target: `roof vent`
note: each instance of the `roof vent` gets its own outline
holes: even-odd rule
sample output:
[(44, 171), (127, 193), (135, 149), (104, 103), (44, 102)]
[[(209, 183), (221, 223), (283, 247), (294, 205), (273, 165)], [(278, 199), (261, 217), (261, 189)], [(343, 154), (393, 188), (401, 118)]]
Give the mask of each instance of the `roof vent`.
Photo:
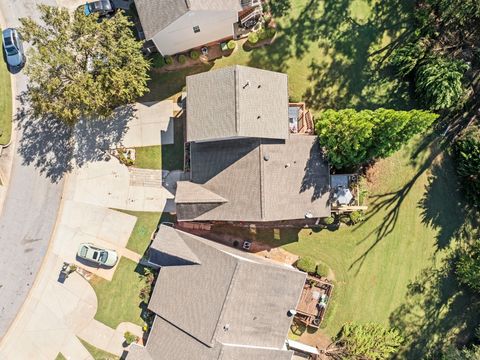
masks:
[(285, 168), (286, 168), (290, 167), (290, 163), (286, 163), (288, 164), (285, 164)]
[(261, 84), (260, 83), (257, 87), (259, 90), (261, 88)]
[(261, 119), (261, 115), (258, 115), (257, 118), (257, 120)]
[(229, 324), (225, 324), (223, 327), (224, 332), (225, 331), (228, 331), (230, 326)]
[(309, 211), (308, 210), (305, 214), (305, 218), (306, 218), (310, 219), (313, 218), (313, 214)]
[(263, 157), (263, 158), (265, 161), (269, 161), (270, 158), (268, 154), (265, 154)]
[(248, 79), (247, 81), (243, 87), (243, 89), (244, 89), (250, 85), (250, 83)]
[(287, 314), (289, 317), (294, 316), (297, 314), (297, 311), (293, 309), (289, 309), (291, 310), (288, 310)]

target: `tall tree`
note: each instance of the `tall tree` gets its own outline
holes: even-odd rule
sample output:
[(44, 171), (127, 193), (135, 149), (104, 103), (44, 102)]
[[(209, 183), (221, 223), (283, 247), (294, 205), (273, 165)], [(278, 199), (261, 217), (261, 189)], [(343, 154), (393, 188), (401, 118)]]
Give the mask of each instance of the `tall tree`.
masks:
[(464, 73), (470, 68), (465, 62), (457, 60), (452, 60), (447, 58), (437, 57), (428, 61), (417, 69), (416, 76), (416, 80), (415, 84), (417, 94), (423, 101), (427, 107), (433, 110), (441, 110), (454, 107), (465, 93), (465, 88), (463, 84)]
[(397, 150), (414, 135), (423, 131), (431, 125), (438, 115), (430, 112), (417, 110), (407, 111), (398, 111), (381, 108), (373, 111), (369, 110), (357, 111), (350, 109), (337, 111), (329, 110), (324, 111), (316, 121), (316, 131), (321, 145), (325, 148), (329, 160), (332, 166), (339, 168), (354, 166), (367, 162), (373, 159), (387, 157)]
[(466, 193), (469, 198), (470, 202), (480, 208), (480, 128), (476, 126), (472, 126), (468, 128), (458, 137), (453, 146), (453, 154), (455, 158), (455, 162), (457, 173), (461, 180)]
[(100, 22), (96, 13), (86, 16), (80, 9), (71, 14), (67, 9), (40, 5), (41, 21), (37, 22), (30, 18), (19, 19), (22, 25), (20, 30), (24, 39), (33, 45), (29, 51), (26, 72), (29, 77), (29, 83), (26, 95), (34, 116), (53, 116), (72, 124), (82, 117), (108, 117), (116, 107), (131, 102), (148, 91), (147, 86), (149, 63), (141, 54), (141, 43), (135, 40), (131, 28), (132, 24), (120, 10), (111, 18)]
[(389, 329), (375, 323), (360, 324), (346, 323), (343, 327), (336, 341), (324, 352), (329, 356), (335, 359), (350, 360), (381, 360), (388, 359), (397, 352), (403, 341), (403, 339), (397, 330), (393, 329)]
[(456, 263), (456, 274), (459, 281), (463, 284), (469, 287), (470, 289), (480, 295), (480, 240), (475, 239), (473, 243), (465, 249), (461, 251), (458, 261)]

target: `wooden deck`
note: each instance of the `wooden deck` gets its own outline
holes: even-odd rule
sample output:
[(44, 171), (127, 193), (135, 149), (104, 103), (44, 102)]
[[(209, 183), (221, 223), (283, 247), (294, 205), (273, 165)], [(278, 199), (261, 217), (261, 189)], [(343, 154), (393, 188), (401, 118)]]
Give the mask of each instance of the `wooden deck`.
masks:
[(333, 290), (333, 286), (331, 283), (309, 276), (308, 276), (303, 289), (297, 308), (297, 312), (296, 319), (307, 326), (318, 328), (323, 319)]

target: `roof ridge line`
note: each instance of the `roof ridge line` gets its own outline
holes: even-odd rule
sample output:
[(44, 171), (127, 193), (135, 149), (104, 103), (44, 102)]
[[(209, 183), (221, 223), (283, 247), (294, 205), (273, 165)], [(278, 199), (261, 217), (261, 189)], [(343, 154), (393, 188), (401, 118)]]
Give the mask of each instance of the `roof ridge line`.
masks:
[(264, 208), (265, 201), (265, 197), (264, 174), (264, 170), (263, 153), (263, 140), (259, 138), (259, 166), (260, 188), (260, 211), (261, 219), (265, 220), (265, 206)]
[[(221, 311), (219, 316), (217, 322), (216, 328), (212, 336), (211, 342), (213, 345), (213, 341), (217, 334), (219, 330), (220, 321), (223, 319), (223, 316), (226, 310), (226, 304), (227, 304), (234, 286), (233, 285), (235, 281), (236, 277), (236, 273), (237, 274), (242, 260), (240, 259), (236, 259), (236, 263), (235, 268), (232, 275), (227, 293), (223, 302)], [(229, 253), (226, 253), (230, 256), (233, 256)]]
[(238, 99), (240, 91), (239, 87), (240, 85), (239, 80), (239, 76), (238, 65), (234, 65), (234, 90), (235, 94), (234, 98), (235, 104), (235, 127), (236, 135), (238, 136), (240, 132), (239, 127), (239, 113), (240, 115), (239, 103)]

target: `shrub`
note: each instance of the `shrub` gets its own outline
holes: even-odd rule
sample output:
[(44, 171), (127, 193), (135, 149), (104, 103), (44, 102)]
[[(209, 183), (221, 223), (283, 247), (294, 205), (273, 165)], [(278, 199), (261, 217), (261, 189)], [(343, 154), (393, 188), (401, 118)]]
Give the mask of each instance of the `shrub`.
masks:
[(335, 220), (333, 216), (328, 216), (330, 217), (327, 217), (323, 219), (323, 223), (326, 225), (330, 225), (334, 223)]
[(267, 14), (266, 15), (265, 14), (263, 18), (265, 23), (265, 24), (269, 24), (272, 18), (271, 15)]
[(172, 65), (174, 61), (173, 58), (174, 57), (169, 56), (165, 56), (164, 59), (166, 64), (168, 65)]
[(192, 50), (190, 53), (190, 58), (194, 60), (197, 60), (198, 59), (200, 55), (199, 51), (195, 50)]
[(156, 53), (152, 56), (151, 61), (152, 59), (152, 64), (154, 68), (159, 68), (163, 67), (166, 63), (164, 58), (158, 53)]
[(267, 37), (267, 33), (265, 29), (261, 29), (257, 32), (258, 36), (258, 39), (261, 40), (265, 40)]
[(139, 337), (132, 333), (128, 331), (124, 333), (125, 342), (129, 345), (138, 341), (139, 339)]
[(268, 28), (267, 30), (266, 28), (267, 38), (271, 38), (274, 37), (275, 33), (276, 35), (276, 29), (274, 28)]
[(182, 54), (183, 55), (180, 55), (178, 56), (178, 60), (180, 64), (185, 64), (187, 59), (187, 57), (186, 56)]
[(234, 40), (230, 40), (227, 45), (228, 49), (233, 50), (236, 48), (236, 42)]
[(258, 35), (256, 32), (251, 32), (248, 36), (248, 42), (252, 44), (256, 44), (258, 41), (259, 40)]
[(322, 262), (321, 262), (317, 265), (316, 270), (316, 274), (321, 277), (327, 277), (327, 276), (329, 272), (329, 267), (325, 264)]
[(316, 269), (316, 263), (314, 259), (310, 257), (305, 257), (299, 258), (296, 265), (299, 270), (309, 273), (315, 273)]
[(358, 211), (354, 211), (349, 214), (349, 217), (352, 224), (356, 224), (364, 220), (364, 215), (362, 211), (356, 210)]

